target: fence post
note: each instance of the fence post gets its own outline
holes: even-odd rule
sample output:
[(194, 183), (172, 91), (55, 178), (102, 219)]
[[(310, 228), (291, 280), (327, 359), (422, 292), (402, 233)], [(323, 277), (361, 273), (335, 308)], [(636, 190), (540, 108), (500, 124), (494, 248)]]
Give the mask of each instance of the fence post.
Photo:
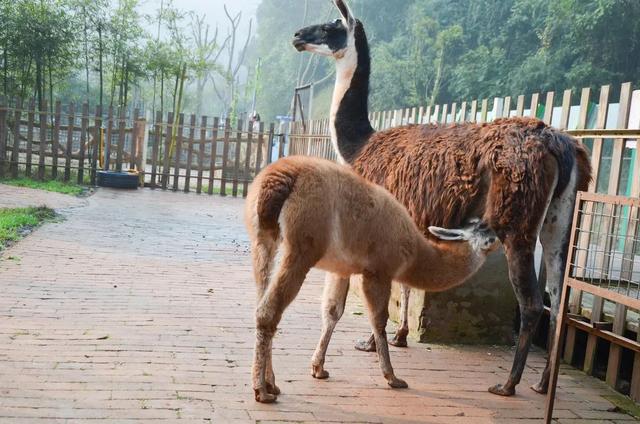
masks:
[(183, 141), (184, 119), (184, 113), (180, 113), (178, 119), (178, 123), (176, 131), (177, 133), (175, 144), (175, 158), (174, 165), (173, 184), (172, 189), (176, 192), (179, 188), (179, 183), (181, 164), (182, 149)]
[(89, 119), (88, 121), (89, 108), (88, 103), (84, 102), (82, 107), (81, 114), (81, 126), (80, 141), (78, 157), (77, 184), (84, 184), (85, 152), (87, 148), (88, 135), (88, 131)]
[(236, 135), (234, 165), (234, 175), (232, 189), (232, 193), (233, 197), (237, 197), (238, 192), (238, 188), (240, 167), (240, 162), (242, 139), (242, 122), (239, 118), (237, 122)]
[(185, 176), (184, 189), (185, 192), (189, 192), (190, 190), (193, 155), (193, 147), (195, 135), (196, 117), (193, 113), (190, 116), (189, 131), (189, 135), (187, 153), (187, 159)]
[(267, 141), (267, 154), (266, 163), (267, 165), (271, 163), (272, 163), (273, 146), (275, 130), (275, 125), (276, 124), (272, 123), (270, 125), (268, 138)]
[(13, 178), (17, 178), (19, 169), (19, 157), (21, 141), (20, 139), (21, 119), (22, 110), (23, 104), (21, 99), (16, 99), (16, 107), (14, 113), (14, 138), (12, 147), (11, 160), (11, 174)]
[(133, 113), (132, 128), (131, 140), (129, 164), (129, 169), (136, 170), (137, 160), (136, 160), (138, 149), (138, 133), (139, 109), (135, 108)]
[(97, 105), (96, 110), (94, 124), (95, 133), (92, 142), (91, 168), (90, 173), (91, 185), (96, 186), (96, 181), (97, 169), (99, 161), (99, 156), (101, 152), (102, 140), (102, 105)]
[(60, 137), (61, 115), (61, 102), (56, 100), (55, 104), (54, 125), (52, 132), (52, 167), (51, 174), (53, 179), (57, 179), (57, 172), (59, 155)]
[(64, 181), (70, 181), (71, 167), (72, 152), (73, 140), (73, 135), (75, 128), (75, 108), (74, 103), (69, 104), (69, 109), (67, 117), (67, 136), (65, 158)]
[(163, 190), (166, 190), (167, 188), (170, 172), (170, 147), (172, 143), (174, 116), (174, 112), (169, 112), (167, 120), (167, 132), (165, 136), (165, 141), (163, 151), (163, 165), (161, 181), (161, 186)]
[(29, 178), (32, 174), (31, 170), (33, 158), (33, 129), (35, 121), (35, 100), (31, 99), (29, 103), (28, 117), (27, 122), (27, 135), (26, 158), (25, 175)]
[[(210, 173), (209, 180), (209, 184), (207, 190), (208, 195), (212, 195), (213, 193), (215, 178), (216, 166), (217, 150), (217, 146), (219, 127), (219, 123), (220, 121), (218, 117), (214, 117), (213, 124), (211, 151), (209, 169)], [(226, 124), (225, 129), (225, 134), (228, 127)], [(222, 167), (224, 170), (224, 161)], [(225, 159), (223, 157), (223, 162)]]
[(221, 181), (220, 196), (226, 196), (226, 177), (227, 161), (229, 150), (230, 125), (230, 119), (226, 117), (225, 121), (224, 140), (223, 151), (222, 164)]
[(7, 121), (7, 117), (8, 109), (6, 103), (6, 99), (3, 95), (0, 98), (0, 178), (3, 178), (5, 175), (5, 171), (6, 155), (8, 134)]
[(42, 106), (39, 112), (40, 122), (40, 131), (39, 138), (40, 142), (39, 147), (39, 158), (38, 175), (38, 179), (42, 181), (45, 177), (45, 162), (47, 134), (47, 102), (45, 99), (42, 103)]

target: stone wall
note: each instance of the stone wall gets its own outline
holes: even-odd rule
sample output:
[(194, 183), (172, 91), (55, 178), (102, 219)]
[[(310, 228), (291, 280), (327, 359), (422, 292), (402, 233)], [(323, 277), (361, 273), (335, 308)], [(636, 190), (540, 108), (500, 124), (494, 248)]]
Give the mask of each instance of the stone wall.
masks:
[[(482, 268), (464, 284), (454, 289), (439, 293), (425, 293), (424, 291), (412, 289), (409, 311), (409, 321), (410, 337), (414, 340), (422, 342), (473, 344), (512, 344), (514, 340), (514, 321), (516, 313), (517, 303), (509, 282), (507, 264), (502, 250), (498, 250), (490, 255)], [(398, 284), (394, 283), (389, 310), (391, 319), (399, 321), (400, 290)], [(354, 277), (351, 284), (353, 292), (360, 296), (360, 277)]]

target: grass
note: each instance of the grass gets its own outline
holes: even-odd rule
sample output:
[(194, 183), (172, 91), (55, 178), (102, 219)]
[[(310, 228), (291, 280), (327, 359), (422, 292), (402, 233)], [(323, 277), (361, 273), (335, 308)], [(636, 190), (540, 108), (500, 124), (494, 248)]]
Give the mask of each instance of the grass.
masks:
[(43, 223), (54, 220), (56, 216), (54, 211), (45, 207), (29, 207), (31, 208), (0, 209), (0, 251), (10, 243), (14, 242), (20, 239), (26, 230), (37, 227)]
[(25, 177), (20, 177), (15, 179), (11, 178), (0, 180), (0, 183), (14, 186), (31, 188), (77, 196), (83, 193), (87, 189), (83, 186), (72, 182), (66, 182), (55, 180), (42, 181)]

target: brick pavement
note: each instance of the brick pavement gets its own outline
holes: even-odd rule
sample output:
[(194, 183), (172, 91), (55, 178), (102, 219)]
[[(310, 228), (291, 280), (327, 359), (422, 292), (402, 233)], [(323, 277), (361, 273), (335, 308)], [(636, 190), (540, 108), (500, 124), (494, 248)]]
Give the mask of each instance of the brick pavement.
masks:
[[(527, 388), (536, 380), (543, 364), (542, 353), (533, 352), (516, 397), (500, 399), (486, 392), (488, 385), (503, 381), (512, 361), (510, 349), (495, 347), (461, 347), (412, 344), (409, 349), (392, 349), (392, 359), (398, 375), (408, 381), (410, 389), (398, 391), (387, 388), (379, 370), (375, 354), (365, 354), (352, 349), (353, 341), (368, 334), (368, 324), (358, 300), (352, 298), (334, 336), (327, 359), (330, 378), (321, 382), (310, 377), (310, 358), (320, 332), (319, 301), (323, 274), (313, 270), (294, 304), (288, 309), (274, 344), (274, 367), (282, 393), (277, 404), (264, 405), (254, 402), (249, 377), (253, 342), (252, 310), (254, 295), (246, 237), (240, 221), (243, 200), (146, 190), (123, 192), (101, 189), (92, 197), (80, 201), (87, 206), (62, 209), (66, 221), (47, 225), (5, 252), (0, 265), (0, 423), (89, 422), (137, 423), (176, 422), (195, 423), (294, 422), (483, 423), (540, 422), (544, 398)], [(603, 383), (566, 367), (561, 377), (556, 415), (561, 423), (598, 422), (612, 423), (633, 420), (629, 415), (606, 411), (613, 406), (601, 396), (613, 394)]]

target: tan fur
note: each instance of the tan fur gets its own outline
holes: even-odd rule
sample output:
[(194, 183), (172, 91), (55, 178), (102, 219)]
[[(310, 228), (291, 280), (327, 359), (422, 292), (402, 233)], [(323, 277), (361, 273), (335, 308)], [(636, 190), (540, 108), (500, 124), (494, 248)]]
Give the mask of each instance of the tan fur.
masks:
[[(284, 310), (295, 297), (310, 267), (322, 268), (338, 276), (363, 274), (363, 290), (377, 344), (382, 372), (392, 387), (406, 387), (406, 383), (395, 377), (389, 358), (385, 329), (388, 316), (387, 308), (392, 280), (397, 280), (426, 291), (441, 291), (460, 284), (482, 264), (496, 237), (490, 232), (477, 233), (469, 243), (455, 242), (437, 242), (425, 238), (405, 209), (388, 191), (362, 178), (346, 167), (324, 160), (305, 157), (288, 157), (269, 166), (259, 174), (250, 188), (245, 216), (247, 228), (252, 244), (254, 267), (258, 289), (258, 303), (256, 311), (257, 337), (253, 371), (253, 384), (257, 401), (274, 401), (278, 391), (273, 380), (268, 381), (273, 372), (269, 365), (271, 340)], [(329, 331), (314, 357), (313, 376), (326, 377), (322, 364), (330, 335)], [(282, 251), (282, 261), (274, 279), (267, 281), (277, 244)]]

